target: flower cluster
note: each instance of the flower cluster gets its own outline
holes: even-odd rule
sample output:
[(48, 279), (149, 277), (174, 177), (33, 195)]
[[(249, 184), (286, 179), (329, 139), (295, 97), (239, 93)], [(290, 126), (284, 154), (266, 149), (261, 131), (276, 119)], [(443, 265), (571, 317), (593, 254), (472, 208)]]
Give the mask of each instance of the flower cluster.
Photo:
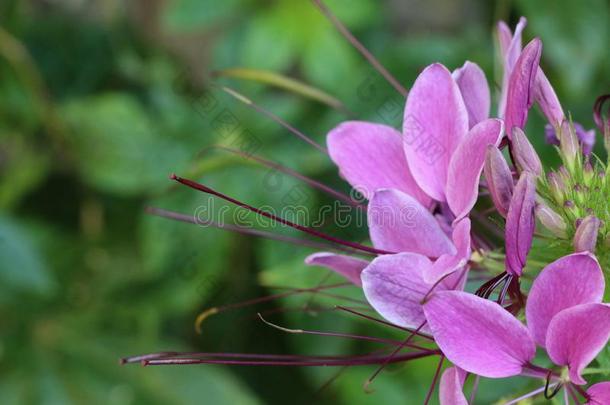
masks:
[[(542, 41), (535, 39), (521, 49), (521, 34), (527, 22), (522, 17), (513, 34), (504, 22), (497, 26), (505, 70), (497, 118), (490, 118), (490, 92), (483, 71), (471, 61), (452, 72), (439, 63), (428, 66), (417, 78), (407, 98), (402, 132), (387, 126), (363, 122), (344, 122), (327, 135), (328, 150), (341, 175), (368, 199), (370, 239), (375, 247), (390, 252), (369, 261), (327, 252), (308, 256), (306, 263), (329, 267), (362, 288), (369, 303), (382, 317), (396, 325), (428, 334), (454, 367), (446, 369), (440, 380), (441, 404), (467, 404), (461, 388), (467, 374), (491, 378), (525, 375), (546, 380), (545, 395), (551, 396), (563, 389), (577, 404), (581, 395), (590, 404), (610, 404), (610, 382), (597, 383), (585, 391), (582, 371), (606, 345), (610, 336), (610, 305), (602, 302), (605, 290), (604, 268), (610, 269), (606, 252), (609, 246), (610, 196), (607, 166), (591, 153), (596, 135), (566, 117), (554, 91), (539, 65), (542, 51)], [(477, 200), (484, 200), (479, 190), (482, 171), (486, 181), (480, 186), (489, 194), (498, 214), (505, 219), (504, 271), (473, 293), (464, 291), (471, 267), (485, 262), (492, 254), (471, 228), (469, 216)], [(535, 236), (536, 218), (559, 245), (567, 245), (566, 253), (529, 277), (534, 279), (526, 295), (520, 284)], [(536, 102), (548, 120), (546, 135), (548, 143), (556, 145), (564, 165), (547, 173), (524, 131), (529, 110)], [(406, 207), (415, 207), (410, 223), (397, 223), (377, 214), (382, 212), (397, 216)], [(537, 346), (544, 350), (552, 364), (549, 368), (533, 364)], [(511, 164), (505, 159), (501, 149), (509, 150)], [(495, 300), (489, 298), (501, 286)], [(601, 129), (608, 138), (608, 127)], [(597, 247), (601, 261), (594, 255)]]
[[(543, 386), (509, 403), (540, 394), (549, 398), (561, 392), (567, 403), (610, 404), (610, 382), (598, 382), (587, 387), (584, 370), (604, 350), (610, 337), (610, 304), (604, 303), (606, 279), (610, 266), (610, 166), (592, 153), (596, 134), (566, 116), (556, 94), (541, 67), (542, 43), (537, 37), (522, 48), (522, 34), (527, 22), (522, 17), (513, 33), (503, 21), (497, 27), (502, 58), (503, 78), (497, 113), (491, 117), (491, 94), (484, 72), (470, 61), (452, 72), (438, 62), (427, 67), (419, 75), (407, 95), (402, 129), (368, 122), (348, 121), (331, 130), (327, 137), (328, 153), (342, 177), (365, 197), (369, 235), (372, 246), (342, 240), (260, 210), (193, 181), (174, 176), (174, 180), (324, 240), (332, 249), (315, 253), (304, 259), (307, 264), (331, 269), (362, 290), (369, 305), (385, 320), (359, 315), (409, 333), (405, 341), (397, 343), (371, 337), (301, 330), (297, 332), (389, 343), (396, 347), (390, 355), (368, 355), (350, 358), (282, 357), (277, 355), (193, 354), (164, 353), (128, 358), (126, 362), (143, 361), (147, 364), (217, 363), (255, 365), (345, 366), (397, 362), (434, 355), (441, 358), (431, 388), (439, 381), (440, 402), (445, 405), (468, 404), (462, 390), (466, 377), (504, 378), (520, 375), (542, 380)], [(530, 110), (536, 103), (548, 121), (544, 137), (558, 152), (563, 164), (555, 170), (546, 170), (524, 131)], [(609, 97), (603, 95), (594, 106), (595, 121), (603, 135), (606, 150), (610, 152), (610, 123), (601, 110)], [(486, 237), (492, 231), (500, 233), (501, 247)], [(412, 343), (415, 337), (424, 339), (431, 348)], [(330, 189), (306, 178), (309, 184), (326, 192)], [(223, 309), (214, 308), (203, 313), (200, 320)], [(444, 358), (453, 363), (440, 376)], [(163, 214), (171, 218), (189, 221), (186, 216)], [(414, 353), (402, 353), (402, 349), (415, 349)]]

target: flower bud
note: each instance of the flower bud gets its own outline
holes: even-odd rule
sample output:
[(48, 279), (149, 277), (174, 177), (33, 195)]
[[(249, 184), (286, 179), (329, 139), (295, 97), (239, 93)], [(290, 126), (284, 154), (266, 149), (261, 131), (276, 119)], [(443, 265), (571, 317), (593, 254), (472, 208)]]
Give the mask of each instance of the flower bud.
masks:
[(544, 202), (539, 202), (536, 207), (536, 215), (538, 219), (542, 224), (546, 228), (554, 235), (560, 238), (567, 238), (567, 225), (563, 218), (557, 213), (549, 207)]
[(573, 244), (575, 252), (581, 252), (588, 251), (593, 253), (595, 250), (599, 228), (600, 228), (601, 222), (598, 218), (590, 214), (589, 216), (585, 217), (578, 226), (574, 235)]
[(487, 150), (484, 168), (484, 172), (490, 194), (494, 204), (499, 213), (504, 217), (507, 215), (513, 190), (513, 180), (512, 175), (507, 163), (499, 149), (492, 145), (488, 145)]
[(568, 167), (569, 171), (573, 172), (575, 165), (576, 160), (580, 151), (579, 143), (578, 138), (573, 128), (568, 121), (564, 121), (561, 126), (559, 136), (561, 153), (564, 161)]
[(520, 277), (526, 264), (527, 256), (531, 248), (535, 227), (535, 216), (534, 211), (536, 196), (536, 180), (534, 175), (528, 171), (524, 171), (521, 175), (514, 189), (506, 222), (505, 234), (506, 246), (506, 259), (505, 257), (506, 270), (509, 274)]
[(587, 188), (580, 184), (575, 184), (573, 188), (575, 201), (577, 204), (582, 206), (584, 204), (587, 192), (588, 192), (588, 188)]
[(542, 173), (542, 165), (539, 157), (523, 131), (516, 126), (513, 130), (512, 144), (514, 157), (516, 162), (515, 162), (520, 171), (529, 171), (539, 177)]
[(585, 185), (590, 186), (593, 179), (594, 179), (595, 173), (593, 167), (593, 166), (587, 157), (587, 161), (585, 163), (583, 171), (583, 177)]
[(547, 181), (548, 181), (551, 193), (555, 200), (559, 204), (564, 204), (564, 198), (565, 184), (561, 176), (554, 172), (550, 172), (547, 176)]
[(580, 210), (572, 200), (566, 200), (563, 205), (566, 211), (572, 215), (574, 217), (579, 217), (580, 215)]

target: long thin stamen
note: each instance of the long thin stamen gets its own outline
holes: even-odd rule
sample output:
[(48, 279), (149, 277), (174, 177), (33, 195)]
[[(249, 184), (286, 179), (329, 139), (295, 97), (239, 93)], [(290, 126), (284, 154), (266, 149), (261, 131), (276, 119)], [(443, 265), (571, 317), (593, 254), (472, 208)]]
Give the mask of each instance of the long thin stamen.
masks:
[(412, 340), (423, 327), (428, 322), (424, 321), (414, 332), (410, 332), (408, 336), (386, 359), (378, 368), (365, 382), (363, 387), (366, 392), (369, 392), (369, 387), (377, 376), (381, 373), (390, 362), (393, 357), (398, 355), (399, 351), (404, 347)]
[[(516, 404), (525, 399), (532, 397), (541, 393), (545, 391), (545, 387), (541, 387), (526, 394), (518, 398), (512, 400), (506, 403), (505, 405), (512, 405)], [(558, 383), (555, 383), (550, 386), (552, 387), (554, 386)]]
[(251, 159), (265, 166), (283, 173), (300, 180), (321, 191), (337, 199), (360, 209), (365, 209), (364, 205), (354, 200), (348, 196), (329, 187), (315, 180), (301, 174), (287, 167), (275, 162), (231, 148), (220, 146), (213, 146), (215, 148), (236, 154), (247, 159)]
[(445, 355), (441, 355), (440, 358), (439, 362), (432, 380), (431, 384), (424, 401), (424, 405), (428, 405), (434, 391), (434, 389), (439, 378), (441, 369), (445, 359)]
[(210, 308), (200, 313), (197, 317), (195, 323), (195, 328), (198, 333), (201, 333), (201, 325), (206, 319), (213, 315), (230, 310), (241, 308), (287, 297), (303, 293), (312, 292), (316, 292), (325, 289), (337, 288), (341, 287), (352, 286), (352, 283), (338, 283), (335, 284), (311, 288), (295, 289), (290, 291), (256, 298), (223, 306)]
[[(269, 326), (287, 333), (298, 334), (303, 334), (321, 336), (343, 338), (367, 341), (377, 343), (381, 343), (394, 346), (398, 346), (402, 344), (402, 342), (397, 340), (375, 337), (335, 332), (328, 332), (309, 330), (286, 328), (268, 321), (258, 312), (258, 315), (262, 322)], [(419, 345), (409, 344), (408, 347), (420, 350), (429, 350), (429, 349)]]
[(266, 116), (283, 127), (296, 136), (305, 142), (309, 144), (324, 154), (328, 156), (328, 150), (316, 142), (311, 138), (291, 125), (275, 114), (259, 106), (242, 94), (233, 89), (226, 86), (219, 86), (221, 90), (235, 98), (254, 110)]
[(319, 359), (315, 358), (303, 360), (295, 360), (291, 359), (281, 360), (241, 360), (209, 358), (166, 358), (151, 360), (146, 360), (141, 363), (144, 365), (180, 365), (213, 364), (232, 365), (255, 366), (270, 366), (315, 367), (359, 366), (379, 364), (387, 360), (392, 363), (398, 363), (428, 357), (434, 355), (438, 355), (440, 351), (428, 351), (424, 352), (417, 352), (396, 356), (388, 360), (386, 356), (369, 356), (337, 357), (326, 359)]
[(408, 92), (387, 70), (355, 37), (347, 28), (330, 10), (321, 0), (312, 0), (313, 2), (319, 9), (336, 28), (365, 58), (402, 96), (407, 97)]
[(337, 309), (356, 315), (371, 321), (407, 332), (411, 332), (419, 337), (432, 341), (433, 341), (433, 338), (425, 334), (421, 333), (417, 330), (414, 330), (396, 325), (381, 319), (376, 318), (357, 311), (353, 309), (343, 306), (336, 306)]
[(201, 220), (194, 216), (175, 212), (153, 207), (147, 207), (146, 212), (153, 215), (178, 221), (198, 225), (220, 229), (224, 230), (278, 241), (316, 249), (329, 250), (327, 249), (353, 254), (361, 254), (361, 252), (338, 245), (321, 243), (313, 241), (300, 239), (284, 235), (275, 234), (270, 232), (254, 229), (232, 224), (220, 224), (210, 220)]
[(170, 178), (180, 183), (197, 190), (214, 195), (234, 204), (277, 222), (291, 227), (319, 238), (365, 252), (369, 254), (375, 255), (392, 254), (393, 252), (382, 250), (352, 242), (339, 239), (310, 228), (297, 224), (239, 201), (203, 185), (187, 179), (182, 178), (172, 174)]
[[(221, 358), (244, 359), (269, 360), (309, 360), (313, 359), (320, 360), (332, 360), (340, 357), (327, 355), (295, 355), (291, 354), (287, 355), (279, 354), (238, 353), (208, 352), (159, 352), (122, 358), (120, 363), (125, 364), (141, 363), (145, 361), (168, 359), (208, 359)], [(367, 357), (367, 355), (363, 355), (362, 358)]]

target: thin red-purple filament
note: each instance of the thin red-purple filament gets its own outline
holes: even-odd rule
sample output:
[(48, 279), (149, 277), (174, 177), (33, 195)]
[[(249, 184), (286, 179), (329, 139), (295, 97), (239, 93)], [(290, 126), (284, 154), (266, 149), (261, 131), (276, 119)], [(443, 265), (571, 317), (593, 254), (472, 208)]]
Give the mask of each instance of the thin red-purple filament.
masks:
[(321, 0), (312, 0), (313, 2), (326, 17), (335, 27), (350, 43), (353, 47), (357, 49), (372, 66), (404, 97), (407, 97), (408, 92), (389, 72), (357, 39), (347, 28), (331, 11)]
[(244, 203), (201, 184), (188, 179), (182, 178), (172, 174), (170, 178), (193, 189), (216, 196), (234, 204), (277, 222), (291, 227), (317, 237), (337, 244), (342, 245), (374, 255), (392, 254), (393, 252), (378, 249), (353, 242), (347, 241), (331, 236), (310, 228), (297, 224), (275, 215)]

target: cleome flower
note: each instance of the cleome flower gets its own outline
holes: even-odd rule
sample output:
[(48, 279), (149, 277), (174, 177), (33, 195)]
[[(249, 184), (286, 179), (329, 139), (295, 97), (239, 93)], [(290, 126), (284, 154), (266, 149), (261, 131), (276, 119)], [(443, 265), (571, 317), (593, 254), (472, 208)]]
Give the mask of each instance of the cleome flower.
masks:
[[(610, 305), (602, 303), (605, 285), (602, 269), (594, 256), (588, 253), (576, 253), (559, 259), (545, 267), (532, 285), (525, 312), (527, 327), (498, 304), (465, 292), (453, 291), (439, 291), (432, 293), (423, 306), (425, 317), (437, 344), (447, 358), (461, 369), (474, 374), (491, 378), (503, 378), (522, 374), (535, 377), (546, 377), (569, 390), (572, 386), (587, 384), (580, 373), (606, 345), (610, 336)], [(536, 353), (536, 345), (545, 349), (550, 359), (561, 370), (545, 369), (531, 363)], [(456, 376), (447, 375), (447, 379), (459, 380)]]

